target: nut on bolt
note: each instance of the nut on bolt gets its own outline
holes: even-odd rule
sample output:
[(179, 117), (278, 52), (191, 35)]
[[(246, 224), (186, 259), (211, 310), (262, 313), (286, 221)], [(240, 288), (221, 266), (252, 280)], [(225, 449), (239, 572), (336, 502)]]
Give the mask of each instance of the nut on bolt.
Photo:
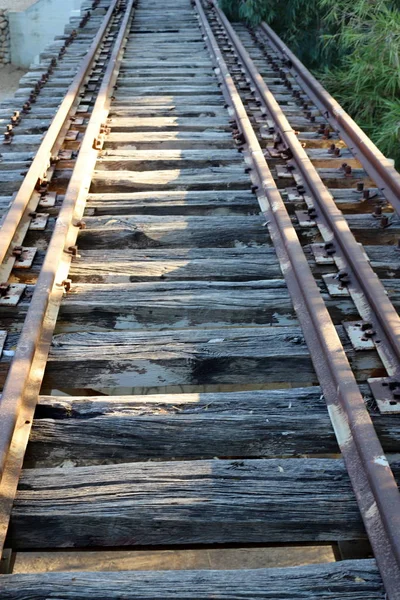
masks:
[(4, 297), (5, 296), (9, 293), (10, 287), (10, 285), (6, 282), (2, 282), (4, 283), (0, 283), (0, 297)]
[(86, 229), (86, 224), (83, 220), (79, 220), (73, 224), (75, 225), (73, 226), (77, 227), (82, 230)]
[(65, 292), (66, 292), (70, 291), (71, 287), (72, 281), (71, 279), (66, 279), (62, 281), (61, 286), (64, 287)]

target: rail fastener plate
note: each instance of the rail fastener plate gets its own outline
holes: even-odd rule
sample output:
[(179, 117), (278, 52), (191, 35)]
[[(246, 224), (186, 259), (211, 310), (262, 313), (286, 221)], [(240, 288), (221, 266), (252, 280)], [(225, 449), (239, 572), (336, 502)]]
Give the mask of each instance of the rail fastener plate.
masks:
[(338, 277), (338, 273), (334, 273), (330, 274), (324, 274), (322, 277), (326, 286), (331, 297), (338, 297), (349, 296), (350, 294), (346, 286), (342, 284)]
[(10, 284), (7, 294), (1, 297), (0, 298), (0, 306), (16, 306), (21, 298), (26, 288), (26, 284)]
[(381, 413), (384, 414), (396, 414), (400, 413), (400, 379), (395, 377), (382, 377), (380, 378), (369, 378), (367, 381), (370, 387), (373, 396)]
[(49, 216), (49, 214), (45, 213), (36, 213), (31, 222), (30, 221), (29, 229), (32, 230), (38, 230), (40, 231), (45, 230)]
[(327, 253), (326, 243), (311, 243), (310, 247), (314, 256), (316, 264), (326, 265), (324, 264), (334, 264), (335, 262), (333, 256)]
[(14, 264), (14, 268), (21, 269), (27, 269), (31, 267), (34, 259), (37, 252), (37, 247), (21, 247), (20, 249), (21, 253), (16, 259)]
[(57, 192), (47, 192), (45, 196), (41, 197), (38, 203), (38, 207), (43, 208), (47, 208), (54, 207), (56, 203), (57, 196)]
[(365, 327), (369, 324), (363, 321), (355, 321), (349, 322), (344, 321), (342, 324), (350, 340), (353, 347), (355, 351), (367, 350), (371, 350), (375, 349), (375, 345), (372, 337), (369, 337), (372, 331), (371, 324), (369, 329)]
[(315, 227), (316, 225), (316, 221), (309, 215), (308, 211), (304, 210), (296, 210), (295, 213), (297, 219), (300, 226), (303, 227)]

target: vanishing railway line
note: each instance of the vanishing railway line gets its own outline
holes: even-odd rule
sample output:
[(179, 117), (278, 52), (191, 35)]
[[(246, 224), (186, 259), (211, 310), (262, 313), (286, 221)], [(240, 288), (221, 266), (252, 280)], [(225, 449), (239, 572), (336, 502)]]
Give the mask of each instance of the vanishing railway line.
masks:
[[(242, 25), (230, 25), (215, 3), (194, 0), (95, 0), (82, 20), (73, 23), (43, 54), (12, 101), (0, 105), (0, 119), (5, 129), (1, 151), (0, 238), (0, 382), (0, 545), (4, 549), (0, 593), (4, 599), (238, 598), (400, 599), (400, 498), (398, 489), (400, 436), (399, 205), (400, 176), (265, 24), (253, 32)], [(374, 555), (292, 568), (193, 570), (93, 570), (85, 567), (85, 550), (97, 551), (99, 559), (107, 550), (251, 548), (332, 544), (368, 539)], [(73, 547), (82, 565), (79, 571), (13, 573), (14, 552), (52, 552)]]

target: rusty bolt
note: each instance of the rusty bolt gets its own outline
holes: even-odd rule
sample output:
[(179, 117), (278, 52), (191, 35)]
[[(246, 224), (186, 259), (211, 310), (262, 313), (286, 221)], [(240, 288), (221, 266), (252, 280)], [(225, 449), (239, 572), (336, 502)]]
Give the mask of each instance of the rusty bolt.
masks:
[(372, 216), (376, 218), (380, 218), (382, 214), (382, 206), (377, 204), (375, 207), (375, 210), (373, 214), (372, 212)]
[(388, 216), (384, 215), (384, 217), (383, 215), (380, 222), (380, 226), (381, 228), (385, 228), (389, 226), (390, 224)]
[(350, 284), (350, 279), (349, 274), (345, 271), (339, 271), (338, 275), (337, 276), (338, 279), (342, 285), (347, 285), (349, 282)]
[(364, 190), (364, 183), (362, 182), (357, 182), (357, 191), (359, 192), (363, 192)]
[(82, 230), (86, 229), (86, 223), (84, 221), (80, 220), (75, 223), (75, 226)]
[(78, 246), (76, 245), (75, 245), (68, 247), (68, 248), (65, 252), (73, 256), (77, 256), (78, 252)]
[(69, 292), (71, 288), (72, 280), (70, 279), (64, 279), (61, 284), (64, 288), (65, 292)]
[(15, 257), (20, 260), (22, 260), (23, 248), (22, 246), (16, 246), (13, 248), (12, 255)]
[(331, 135), (330, 129), (328, 127), (325, 127), (324, 131), (323, 129), (323, 137), (326, 139), (330, 139)]
[(3, 297), (7, 295), (10, 289), (10, 285), (8, 283), (4, 282), (5, 283), (0, 283), (0, 297)]
[(352, 167), (349, 165), (347, 165), (344, 170), (345, 170), (345, 176), (350, 177), (352, 176)]

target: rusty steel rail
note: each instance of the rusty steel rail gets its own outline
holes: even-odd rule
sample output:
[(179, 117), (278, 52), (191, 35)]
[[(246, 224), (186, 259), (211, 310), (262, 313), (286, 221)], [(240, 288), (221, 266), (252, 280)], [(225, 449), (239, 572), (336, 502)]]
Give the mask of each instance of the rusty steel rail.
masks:
[[(115, 83), (118, 76), (123, 54), (125, 42), (132, 17), (135, 0), (127, 0), (125, 12), (98, 94), (55, 226), (27, 313), (14, 357), (9, 370), (0, 403), (0, 469), (2, 477), (0, 484), (0, 548), (3, 542), (7, 526), (6, 522), (15, 492), (24, 452), (28, 439), (35, 407), (38, 396), (64, 285), (64, 280), (68, 273), (72, 255), (69, 249), (75, 244), (79, 231), (93, 172), (104, 135), (105, 123), (108, 114)], [(16, 467), (13, 446), (18, 446), (16, 453), (18, 457), (18, 466)], [(16, 427), (17, 420), (22, 413), (23, 421), (20, 427)], [(121, 4), (120, 0), (112, 5), (117, 7)], [(4, 487), (8, 493), (5, 498)]]
[(266, 23), (262, 22), (260, 28), (273, 48), (282, 54), (288, 68), (291, 73), (330, 124), (340, 135), (356, 158), (360, 161), (366, 171), (377, 184), (383, 194), (400, 216), (400, 175), (389, 161), (341, 106), (325, 89), (271, 28)]
[[(332, 423), (349, 475), (364, 523), (390, 600), (399, 600), (400, 594), (400, 494), (392, 472), (386, 458), (336, 330), (325, 305), (281, 196), (266, 161), (243, 104), (215, 38), (200, 1), (195, 1), (205, 38), (216, 65), (227, 102), (232, 108), (238, 128), (244, 140), (244, 149), (249, 154), (258, 187), (257, 193), (261, 209), (268, 220), (267, 224), (278, 255), (311, 356), (325, 398)], [(234, 31), (217, 6), (213, 5), (214, 12), (236, 52), (240, 54), (233, 42)]]
[(0, 265), (2, 264), (11, 250), (12, 242), (38, 181), (42, 179), (48, 168), (53, 154), (54, 147), (60, 137), (68, 129), (70, 117), (76, 103), (83, 83), (88, 74), (105, 32), (108, 27), (117, 4), (119, 0), (112, 0), (110, 6), (98, 31), (73, 80), (67, 90), (63, 100), (47, 131), (22, 183), (1, 226), (0, 234)]
[(213, 5), (219, 18), (227, 30), (234, 47), (255, 87), (259, 98), (275, 124), (275, 128), (285, 145), (292, 155), (292, 162), (300, 173), (309, 192), (319, 211), (316, 220), (320, 219), (328, 233), (326, 241), (333, 242), (335, 251), (335, 262), (349, 276), (350, 282), (348, 288), (360, 313), (365, 320), (371, 323), (376, 334), (375, 338), (380, 340), (376, 348), (385, 367), (390, 376), (400, 378), (400, 318), (389, 299), (383, 286), (371, 267), (362, 249), (355, 239), (342, 212), (338, 209), (332, 196), (321, 179), (285, 115), (266, 84), (225, 16), (214, 1)]

